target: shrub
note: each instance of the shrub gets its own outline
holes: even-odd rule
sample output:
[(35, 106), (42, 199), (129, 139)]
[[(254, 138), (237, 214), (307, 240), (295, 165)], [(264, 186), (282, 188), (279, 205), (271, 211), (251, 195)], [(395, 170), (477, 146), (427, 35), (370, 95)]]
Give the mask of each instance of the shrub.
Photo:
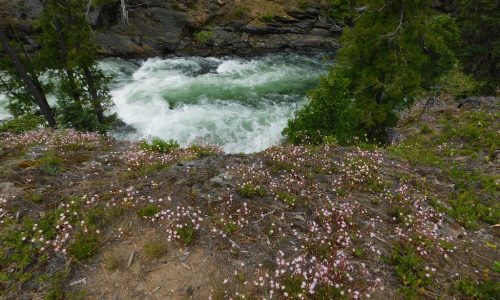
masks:
[[(358, 18), (353, 28), (344, 28), (341, 39), (342, 47), (338, 53), (335, 65), (327, 78), (323, 79), (318, 87), (311, 93), (311, 102), (298, 112), (295, 119), (290, 122), (284, 132), (288, 139), (293, 143), (302, 143), (306, 142), (320, 143), (322, 135), (333, 135), (341, 143), (349, 142), (353, 136), (366, 135), (369, 141), (386, 142), (386, 128), (395, 126), (397, 122), (397, 111), (408, 106), (421, 91), (433, 88), (437, 79), (451, 69), (457, 63), (452, 49), (457, 43), (459, 35), (454, 19), (448, 15), (436, 13), (428, 1), (394, 2), (385, 6), (383, 1), (368, 0), (363, 2), (369, 9)], [(346, 1), (334, 1), (344, 5)]]
[(358, 110), (355, 106), (350, 88), (351, 84), (350, 80), (346, 78), (336, 69), (332, 69), (329, 76), (321, 79), (319, 86), (311, 93), (309, 103), (297, 112), (295, 118), (289, 121), (287, 127), (283, 132), (289, 142), (296, 144), (318, 144), (323, 142), (325, 135), (330, 140), (334, 140), (341, 144), (346, 144), (352, 142), (354, 137), (359, 135), (359, 114)]

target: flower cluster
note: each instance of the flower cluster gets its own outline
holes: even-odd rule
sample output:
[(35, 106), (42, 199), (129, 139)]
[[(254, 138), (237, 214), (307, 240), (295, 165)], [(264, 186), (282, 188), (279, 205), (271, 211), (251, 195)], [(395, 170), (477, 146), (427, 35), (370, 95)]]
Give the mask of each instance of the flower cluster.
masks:
[(28, 241), (32, 243), (42, 251), (52, 250), (63, 255), (67, 255), (67, 248), (75, 239), (76, 234), (80, 233), (86, 235), (90, 233), (100, 233), (99, 230), (94, 229), (92, 224), (88, 224), (85, 218), (85, 215), (81, 214), (81, 210), (89, 210), (99, 204), (99, 197), (96, 195), (87, 200), (87, 195), (80, 198), (73, 198), (61, 204), (52, 217), (48, 215), (32, 225), (31, 232), (26, 232), (22, 239), (24, 241)]
[(230, 235), (239, 229), (243, 228), (249, 224), (252, 211), (249, 206), (247, 201), (236, 201), (231, 193), (218, 198), (218, 205), (214, 207), (213, 212), (216, 217), (214, 220), (214, 225), (211, 229), (212, 233), (215, 233), (223, 237)]
[(55, 130), (43, 128), (34, 131), (30, 131), (20, 134), (6, 133), (2, 135), (2, 142), (0, 146), (7, 149), (24, 148), (28, 146), (43, 145), (51, 149), (59, 148), (60, 149), (94, 149), (103, 144), (106, 140), (103, 136), (97, 133), (87, 132), (79, 132), (73, 129), (65, 129)]

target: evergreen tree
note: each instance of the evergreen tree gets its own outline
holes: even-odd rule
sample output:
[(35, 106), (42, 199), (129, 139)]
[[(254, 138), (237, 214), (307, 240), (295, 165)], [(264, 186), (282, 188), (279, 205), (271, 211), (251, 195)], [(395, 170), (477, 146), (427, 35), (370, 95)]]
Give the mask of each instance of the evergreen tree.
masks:
[(50, 127), (55, 127), (56, 123), (53, 112), (46, 98), (44, 89), (42, 83), (37, 79), (40, 75), (40, 71), (25, 52), (21, 50), (22, 48), (15, 45), (10, 41), (4, 33), (0, 29), (0, 51), (3, 55), (3, 59), (0, 62), (0, 70), (5, 76), (1, 76), (0, 81), (0, 90), (9, 96), (9, 101), (8, 110), (16, 117), (26, 114), (33, 114), (36, 106), (38, 106), (42, 114)]
[(44, 1), (45, 9), (37, 22), (41, 32), (39, 39), (42, 49), (39, 54), (39, 58), (45, 61), (48, 71), (60, 80), (56, 89), (58, 101), (58, 117), (62, 123), (81, 130), (96, 130), (105, 131), (112, 121), (112, 117), (105, 117), (104, 112), (111, 102), (108, 88), (109, 80), (99, 68), (97, 64), (96, 46), (92, 35), (92, 31), (85, 18), (86, 7), (84, 0), (50, 0)]
[(498, 93), (500, 89), (500, 1), (496, 0), (459, 0), (458, 23), (462, 33), (462, 42), (459, 48), (460, 57), (465, 65), (467, 71), (473, 74), (480, 80), (485, 82), (484, 92), (491, 94)]
[[(305, 124), (316, 118), (329, 120), (328, 126), (321, 128), (314, 128), (315, 131), (320, 130), (321, 135), (340, 137), (345, 142), (344, 124), (339, 123), (340, 119), (334, 113), (339, 110), (359, 114), (351, 119), (357, 120), (357, 130), (352, 130), (352, 124), (348, 125), (349, 131), (367, 134), (369, 139), (383, 141), (385, 137), (385, 127), (394, 126), (397, 120), (397, 110), (409, 105), (419, 89), (432, 89), (434, 80), (451, 68), (455, 62), (453, 47), (458, 41), (458, 32), (453, 19), (449, 16), (438, 13), (431, 8), (432, 0), (398, 0), (394, 1), (372, 0), (364, 0), (365, 9), (353, 28), (345, 28), (342, 37), (342, 46), (338, 54), (334, 71), (329, 76), (340, 76), (346, 79), (349, 84), (349, 92), (342, 91), (353, 103), (335, 96), (337, 84), (326, 90), (323, 84), (318, 88), (325, 90), (320, 93), (313, 93), (309, 104), (305, 106), (290, 123), (284, 132), (290, 139), (292, 131), (300, 130), (299, 124)], [(314, 126), (305, 126), (306, 136), (318, 135), (312, 131)], [(315, 110), (318, 101), (323, 101), (322, 110)], [(354, 109), (340, 107), (353, 105)], [(336, 108), (328, 110), (328, 106)], [(318, 139), (313, 142), (322, 142)], [(305, 115), (309, 116), (306, 121)]]

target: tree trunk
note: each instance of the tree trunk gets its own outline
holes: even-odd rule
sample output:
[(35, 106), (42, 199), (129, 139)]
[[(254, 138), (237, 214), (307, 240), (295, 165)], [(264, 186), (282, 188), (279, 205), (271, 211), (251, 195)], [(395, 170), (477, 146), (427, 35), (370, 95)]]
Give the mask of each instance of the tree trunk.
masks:
[(95, 82), (91, 72), (89, 68), (87, 67), (83, 67), (84, 74), (85, 78), (92, 100), (92, 105), (95, 113), (96, 113), (98, 120), (98, 121), (102, 126), (105, 122), (105, 121), (103, 113), (103, 108), (99, 99), (97, 91), (95, 87)]
[(56, 122), (51, 108), (48, 103), (44, 93), (37, 79), (32, 78), (29, 74), (26, 68), (22, 63), (14, 50), (11, 46), (7, 38), (0, 29), (0, 43), (2, 44), (5, 51), (12, 61), (16, 70), (24, 83), (25, 83), (28, 90), (31, 93), (45, 118), (51, 127), (56, 127)]

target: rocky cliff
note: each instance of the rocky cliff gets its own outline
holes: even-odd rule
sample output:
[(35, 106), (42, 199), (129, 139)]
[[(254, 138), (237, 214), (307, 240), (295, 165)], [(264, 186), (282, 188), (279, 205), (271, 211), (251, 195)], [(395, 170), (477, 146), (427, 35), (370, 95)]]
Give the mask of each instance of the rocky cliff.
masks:
[[(127, 0), (128, 19), (123, 17), (120, 1), (113, 0), (101, 1), (94, 0), (89, 4), (88, 16), (89, 22), (95, 30), (101, 54), (105, 56), (118, 56), (127, 58), (172, 55), (239, 55), (244, 56), (275, 52), (293, 52), (334, 51), (338, 46), (337, 39), (342, 29), (323, 14), (322, 6), (324, 1), (318, 0), (267, 1), (261, 0), (219, 0), (215, 1), (203, 0)], [(44, 8), (38, 0), (0, 0), (0, 27), (13, 37), (17, 36), (25, 41), (32, 50), (38, 46), (33, 38), (35, 31), (32, 23)]]

